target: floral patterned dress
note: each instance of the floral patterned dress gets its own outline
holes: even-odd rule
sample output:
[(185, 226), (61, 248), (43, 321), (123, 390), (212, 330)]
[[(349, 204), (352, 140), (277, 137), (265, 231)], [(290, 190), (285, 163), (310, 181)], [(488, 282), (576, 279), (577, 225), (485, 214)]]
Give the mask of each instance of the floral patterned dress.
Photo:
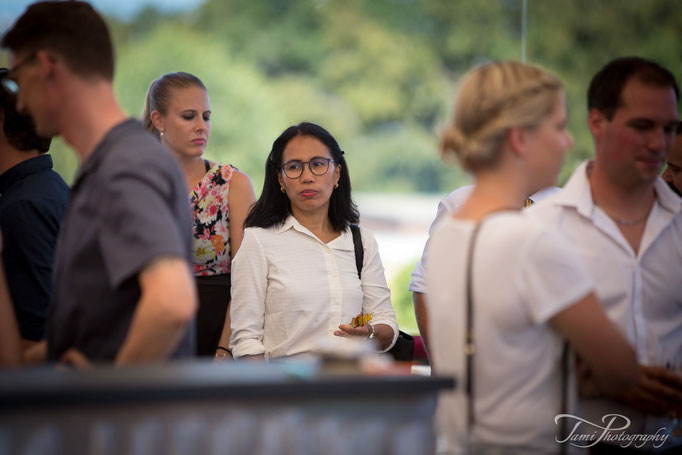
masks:
[(231, 179), (236, 168), (230, 165), (222, 166), (216, 163), (207, 172), (203, 178), (192, 191), (190, 195), (190, 203), (193, 214), (194, 223), (192, 232), (193, 236), (193, 275), (198, 276), (210, 276), (230, 273), (231, 258), (230, 251), (229, 210), (228, 197)]
[(229, 213), (228, 197), (231, 179), (236, 168), (230, 165), (210, 164), (205, 160), (206, 173), (202, 179), (190, 193), (190, 203), (193, 214), (193, 273), (196, 279), (199, 296), (199, 307), (196, 318), (196, 347), (198, 356), (213, 356), (218, 345), (230, 299), (230, 282), (231, 260)]

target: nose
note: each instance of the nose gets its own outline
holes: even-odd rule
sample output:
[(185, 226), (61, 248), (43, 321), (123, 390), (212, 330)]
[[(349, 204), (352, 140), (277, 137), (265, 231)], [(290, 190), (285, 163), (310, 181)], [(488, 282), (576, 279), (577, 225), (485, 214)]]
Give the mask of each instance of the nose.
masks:
[(302, 173), (300, 177), (301, 181), (304, 182), (311, 182), (313, 181), (315, 177), (310, 168), (310, 163), (306, 163), (302, 165)]
[(21, 96), (17, 95), (16, 105), (16, 109), (19, 114), (25, 115), (27, 114), (25, 104), (24, 104)]
[(649, 149), (654, 151), (665, 150), (667, 140), (666, 137), (666, 133), (663, 127), (657, 127), (652, 130), (647, 144)]
[(199, 117), (196, 128), (197, 131), (208, 131), (208, 122), (201, 117)]
[(571, 133), (567, 130), (566, 129), (567, 143), (567, 149), (569, 149), (573, 147), (574, 145), (574, 139)]

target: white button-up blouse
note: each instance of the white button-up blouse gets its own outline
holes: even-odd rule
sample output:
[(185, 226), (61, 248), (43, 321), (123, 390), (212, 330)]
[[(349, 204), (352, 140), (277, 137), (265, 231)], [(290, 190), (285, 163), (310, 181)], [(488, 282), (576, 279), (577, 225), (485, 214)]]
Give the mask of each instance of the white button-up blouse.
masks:
[(310, 352), (322, 343), (345, 343), (345, 339), (332, 335), (341, 323), (349, 323), (354, 316), (361, 312), (372, 314), (372, 324), (386, 324), (393, 328), (394, 338), (389, 348), (394, 344), (399, 332), (376, 241), (368, 231), (361, 229), (364, 254), (362, 281), (358, 277), (351, 229), (346, 229), (339, 237), (325, 244), (290, 215), (283, 224), (267, 228), (246, 228), (241, 246), (232, 263), (232, 300), (230, 308), (232, 334), (230, 340), (230, 346), (235, 357), (264, 354), (266, 358), (284, 357)]

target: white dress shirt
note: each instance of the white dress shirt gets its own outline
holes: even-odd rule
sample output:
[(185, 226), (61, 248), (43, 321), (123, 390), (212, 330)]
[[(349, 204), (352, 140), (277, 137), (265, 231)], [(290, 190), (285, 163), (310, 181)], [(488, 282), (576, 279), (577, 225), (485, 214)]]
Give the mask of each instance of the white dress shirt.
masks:
[[(436, 225), (443, 219), (452, 214), (462, 206), (470, 196), (475, 185), (466, 185), (452, 191), (439, 202), (436, 216), (429, 229), (429, 235), (420, 261), (416, 263), (415, 268), (411, 275), (411, 280), (408, 287), (409, 291), (415, 292), (426, 293), (426, 289), (425, 270), (427, 262), (427, 252), (430, 240)], [(534, 203), (537, 203), (560, 189), (556, 187), (548, 187), (533, 194), (530, 198)]]
[(340, 324), (347, 324), (360, 312), (372, 315), (371, 324), (386, 324), (394, 330), (394, 337), (390, 347), (394, 344), (398, 334), (398, 328), (376, 241), (368, 231), (361, 229), (364, 256), (361, 281), (358, 277), (351, 229), (346, 229), (339, 237), (325, 244), (290, 215), (283, 224), (267, 228), (247, 228), (244, 232), (244, 239), (232, 265), (232, 300), (230, 308), (232, 333), (230, 343), (234, 356), (265, 354), (266, 358), (284, 357), (310, 352), (322, 344), (345, 343), (346, 339), (333, 335)]
[[(646, 365), (661, 365), (682, 370), (682, 202), (659, 177), (655, 183), (656, 201), (648, 217), (639, 250), (636, 254), (611, 218), (593, 202), (585, 162), (578, 167), (562, 190), (524, 212), (528, 215), (538, 217), (561, 231), (584, 262), (596, 284), (596, 293), (608, 316), (627, 338), (635, 349), (639, 363)], [(599, 411), (591, 412), (589, 402), (582, 407), (595, 418), (614, 411), (621, 411), (633, 420), (634, 432), (653, 429), (652, 434), (663, 425), (659, 419), (652, 419), (642, 428), (642, 418), (634, 411), (624, 408), (616, 408), (615, 403), (602, 402)]]

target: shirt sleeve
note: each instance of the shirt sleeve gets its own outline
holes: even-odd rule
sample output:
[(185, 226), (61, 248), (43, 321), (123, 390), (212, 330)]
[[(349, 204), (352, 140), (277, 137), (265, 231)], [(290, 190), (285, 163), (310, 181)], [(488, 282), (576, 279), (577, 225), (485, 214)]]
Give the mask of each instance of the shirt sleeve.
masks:
[(363, 294), (363, 312), (367, 314), (372, 314), (371, 324), (385, 324), (393, 328), (394, 334), (391, 344), (384, 351), (389, 350), (395, 343), (398, 336), (398, 327), (394, 310), (391, 303), (390, 294), (390, 290), (387, 285), (383, 266), (379, 255), (377, 242), (371, 233), (361, 228), (364, 253), (363, 269), (361, 275), (361, 283)]
[(439, 202), (436, 216), (433, 221), (429, 229), (429, 235), (424, 248), (421, 259), (416, 265), (414, 270), (411, 275), (411, 280), (408, 287), (408, 290), (413, 292), (426, 293), (426, 275), (427, 257), (428, 251), (434, 229), (441, 220), (449, 213), (451, 213), (445, 203), (445, 198)]
[(164, 256), (179, 257), (189, 261), (191, 234), (191, 217), (187, 193), (180, 174), (173, 171), (168, 163), (161, 161), (149, 163), (141, 169), (130, 167), (113, 172), (109, 180), (103, 184), (107, 185), (106, 196), (107, 206), (102, 208), (104, 221), (99, 234), (101, 250), (111, 286), (116, 287), (129, 278), (138, 274), (153, 260)]
[(51, 292), (51, 282), (53, 267), (55, 246), (60, 222), (32, 201), (20, 200), (4, 208), (2, 219), (2, 230), (5, 241), (3, 256), (7, 281), (17, 317), (22, 338), (37, 341), (44, 338), (47, 309)]
[(568, 247), (568, 243), (561, 234), (547, 227), (536, 231), (531, 238), (525, 260), (519, 268), (520, 280), (520, 285), (528, 297), (527, 303), (529, 312), (533, 321), (537, 324), (542, 324), (559, 312), (577, 302), (595, 289), (595, 285), (587, 270), (575, 252)]
[(265, 347), (263, 343), (265, 308), (265, 300), (268, 282), (268, 265), (263, 247), (257, 239), (252, 227), (244, 230), (244, 238), (238, 252), (233, 259), (232, 266), (232, 283), (231, 292), (232, 300), (230, 305), (231, 327), (232, 331), (230, 342), (232, 353), (235, 358), (247, 355), (256, 355), (265, 353)]

